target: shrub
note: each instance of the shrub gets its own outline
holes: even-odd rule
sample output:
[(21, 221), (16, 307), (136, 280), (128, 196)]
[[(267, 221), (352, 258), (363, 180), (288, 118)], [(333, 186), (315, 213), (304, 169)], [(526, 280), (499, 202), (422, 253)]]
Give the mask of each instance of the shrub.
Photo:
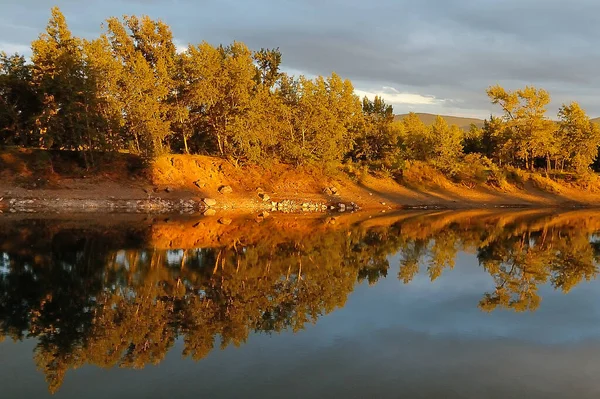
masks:
[(529, 173), (527, 172), (511, 166), (505, 168), (506, 173), (505, 174), (507, 181), (515, 184), (521, 188), (523, 188), (525, 183), (529, 180)]
[(425, 162), (419, 161), (406, 161), (405, 167), (402, 171), (402, 182), (409, 184), (420, 185), (427, 183), (433, 183), (439, 185), (444, 185), (447, 181), (445, 177), (441, 172), (431, 165)]
[(469, 186), (485, 183), (488, 179), (489, 169), (492, 163), (485, 157), (483, 157), (479, 154), (472, 153), (465, 156), (463, 161), (458, 165), (452, 178), (456, 182), (462, 183)]
[(532, 173), (529, 177), (530, 181), (532, 182), (535, 187), (546, 192), (552, 193), (559, 194), (563, 191), (563, 187), (557, 182), (551, 179), (536, 173)]
[(573, 185), (578, 188), (591, 191), (592, 192), (596, 192), (600, 191), (600, 179), (598, 175), (589, 169), (588, 171), (582, 173), (575, 176), (575, 181), (574, 179)]

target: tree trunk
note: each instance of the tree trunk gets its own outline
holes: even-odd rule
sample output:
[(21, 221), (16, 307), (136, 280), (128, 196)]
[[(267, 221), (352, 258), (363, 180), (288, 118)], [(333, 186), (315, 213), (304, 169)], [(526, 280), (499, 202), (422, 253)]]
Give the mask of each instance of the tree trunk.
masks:
[(141, 152), (140, 150), (139, 137), (137, 133), (138, 132), (134, 133), (135, 142), (136, 146), (137, 154), (140, 154)]
[(219, 150), (221, 155), (224, 155), (224, 150), (221, 135), (219, 134), (217, 134), (217, 138)]
[(189, 150), (186, 137), (185, 133), (183, 133), (183, 138), (185, 150), (186, 155), (187, 154), (189, 154)]

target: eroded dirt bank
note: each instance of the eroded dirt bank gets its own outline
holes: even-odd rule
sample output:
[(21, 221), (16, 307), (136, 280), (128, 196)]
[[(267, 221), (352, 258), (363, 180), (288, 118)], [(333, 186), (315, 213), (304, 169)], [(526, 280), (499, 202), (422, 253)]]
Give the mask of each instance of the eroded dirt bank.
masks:
[(0, 152), (0, 212), (100, 212), (187, 213), (258, 213), (263, 212), (320, 213), (332, 211), (415, 209), (457, 209), (523, 207), (559, 207), (564, 208), (600, 206), (600, 193), (569, 187), (556, 187), (551, 191), (543, 190), (531, 184), (499, 188), (483, 185), (472, 187), (442, 179), (417, 185), (400, 184), (393, 179), (368, 175), (357, 176), (340, 171), (326, 171), (316, 168), (298, 168), (288, 165), (272, 165), (268, 167), (241, 167), (219, 158), (200, 156), (168, 155), (144, 165), (131, 156), (122, 154), (111, 161), (110, 166), (89, 171), (69, 159), (37, 161), (35, 152), (22, 150)]

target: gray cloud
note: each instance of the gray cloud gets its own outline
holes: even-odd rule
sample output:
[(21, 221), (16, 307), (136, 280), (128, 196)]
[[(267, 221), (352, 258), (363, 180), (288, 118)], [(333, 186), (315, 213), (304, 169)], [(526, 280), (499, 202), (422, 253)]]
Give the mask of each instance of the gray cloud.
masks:
[(384, 86), (395, 88), (398, 92), (433, 97), (445, 100), (426, 105), (396, 104), (397, 112), (415, 109), (430, 112), (485, 116), (493, 109), (485, 95), (485, 87), (497, 83), (516, 88), (531, 84), (549, 89), (553, 97), (552, 113), (562, 102), (577, 100), (593, 115), (600, 115), (600, 99), (594, 94), (600, 87), (597, 67), (600, 63), (600, 48), (596, 43), (600, 30), (596, 17), (600, 12), (600, 3), (590, 0), (559, 1), (555, 0), (485, 0), (374, 1), (354, 0), (260, 0), (256, 1), (212, 0), (197, 1), (187, 0), (88, 1), (65, 0), (50, 2), (42, 0), (23, 0), (19, 2), (0, 0), (0, 43), (10, 48), (18, 48), (34, 39), (44, 27), (53, 3), (58, 3), (75, 33), (86, 37), (98, 34), (101, 21), (110, 16), (128, 14), (147, 14), (170, 24), (178, 41), (196, 43), (204, 40), (214, 43), (226, 43), (236, 40), (245, 41), (251, 48), (280, 47), (284, 55), (284, 65), (287, 69), (313, 75), (335, 72), (354, 81), (356, 87), (366, 92), (381, 92)]

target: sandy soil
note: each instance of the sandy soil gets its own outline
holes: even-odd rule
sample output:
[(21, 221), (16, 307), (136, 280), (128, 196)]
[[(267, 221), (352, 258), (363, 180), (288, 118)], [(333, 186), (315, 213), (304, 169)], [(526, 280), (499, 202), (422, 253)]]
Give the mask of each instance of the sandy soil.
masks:
[[(21, 165), (13, 156), (0, 171), (0, 211), (8, 209), (11, 201), (27, 201), (35, 210), (88, 209), (96, 211), (105, 209), (126, 210), (129, 203), (144, 204), (141, 210), (153, 210), (146, 205), (162, 201), (173, 203), (190, 200), (199, 202), (204, 198), (216, 199), (215, 209), (235, 213), (247, 213), (271, 208), (271, 202), (290, 200), (300, 203), (311, 202), (324, 204), (355, 203), (365, 210), (387, 210), (403, 208), (436, 208), (459, 209), (501, 207), (576, 207), (600, 205), (600, 194), (564, 187), (557, 193), (545, 192), (528, 183), (523, 188), (511, 187), (504, 190), (486, 186), (473, 188), (448, 182), (429, 186), (409, 187), (401, 185), (391, 179), (368, 177), (356, 180), (341, 172), (330, 174), (314, 168), (297, 168), (287, 165), (275, 165), (268, 167), (238, 167), (223, 159), (203, 156), (170, 155), (159, 158), (141, 172), (132, 174), (117, 170), (89, 175), (71, 176), (67, 173), (45, 173), (42, 184), (36, 184), (36, 177), (24, 160)], [(222, 186), (231, 186), (232, 193), (220, 193)], [(260, 196), (264, 192), (271, 198), (265, 202)], [(327, 188), (337, 190), (337, 195), (330, 194)]]

